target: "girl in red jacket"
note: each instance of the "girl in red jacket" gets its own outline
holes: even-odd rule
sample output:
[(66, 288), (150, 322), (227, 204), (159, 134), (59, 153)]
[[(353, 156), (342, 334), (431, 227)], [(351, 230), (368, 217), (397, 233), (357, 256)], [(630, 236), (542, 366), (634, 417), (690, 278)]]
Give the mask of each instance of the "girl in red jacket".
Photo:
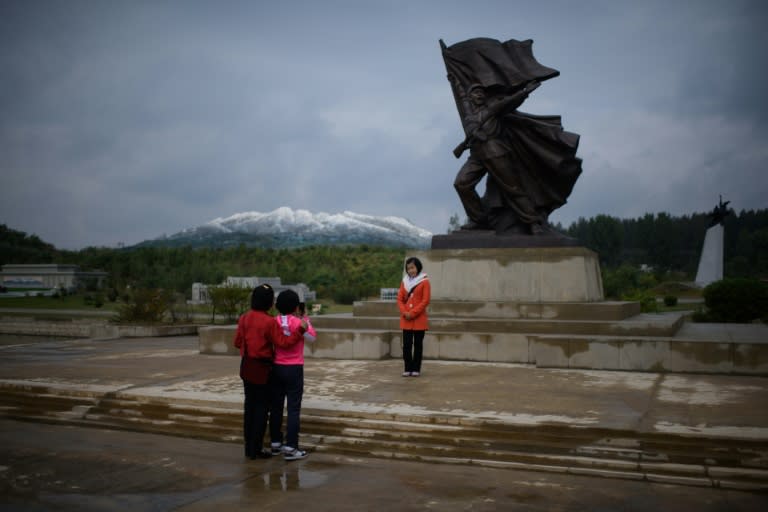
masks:
[(416, 377), (420, 376), (423, 350), (423, 341), (428, 325), (427, 308), (430, 302), (431, 290), (427, 274), (422, 271), (422, 264), (417, 257), (409, 257), (405, 263), (405, 273), (398, 292), (397, 302), (400, 313), (400, 326), (402, 330), (404, 368), (403, 377)]

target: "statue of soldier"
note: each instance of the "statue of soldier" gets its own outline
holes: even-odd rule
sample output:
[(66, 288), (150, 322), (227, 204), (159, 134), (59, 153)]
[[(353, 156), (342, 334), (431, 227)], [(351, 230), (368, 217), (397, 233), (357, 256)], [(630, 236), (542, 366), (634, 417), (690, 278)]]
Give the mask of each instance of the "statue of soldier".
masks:
[[(548, 223), (548, 214), (564, 204), (581, 172), (581, 160), (575, 156), (580, 136), (563, 130), (559, 116), (534, 116), (516, 110), (542, 82), (559, 74), (556, 70), (542, 66), (532, 57), (531, 40), (523, 41), (510, 40), (503, 43), (492, 39), (478, 38), (447, 46), (440, 40), (444, 60), (466, 137), (453, 152), (458, 159), (467, 148), (471, 153), (453, 183), (468, 217), (468, 223), (462, 226), (462, 230), (493, 229), (498, 234), (510, 233), (536, 235), (553, 233)], [(481, 198), (475, 187), (487, 175), (486, 194)]]

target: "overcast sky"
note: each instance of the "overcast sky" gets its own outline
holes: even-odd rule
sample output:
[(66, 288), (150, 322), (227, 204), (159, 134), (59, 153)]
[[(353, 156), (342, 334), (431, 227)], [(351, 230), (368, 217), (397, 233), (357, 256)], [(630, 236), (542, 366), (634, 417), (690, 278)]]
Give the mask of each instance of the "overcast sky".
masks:
[(761, 0), (546, 0), (524, 1), (341, 0), (273, 1), (1, 0), (0, 11), (0, 222), (66, 249), (135, 243), (245, 211), (267, 212), (283, 206), (315, 212), (401, 216), (434, 233), (446, 233), (451, 214), (465, 216), (452, 182), (466, 155), (457, 161), (450, 151), (464, 138), (439, 49), (439, 38), (449, 45), (471, 38), (532, 39), (536, 60), (562, 73), (544, 84), (520, 108), (527, 113), (562, 115), (564, 129), (580, 134), (583, 171), (568, 202), (549, 218), (564, 225), (602, 213), (626, 219), (661, 212), (679, 215), (711, 211), (721, 194), (736, 210), (768, 208), (768, 77), (768, 3)]

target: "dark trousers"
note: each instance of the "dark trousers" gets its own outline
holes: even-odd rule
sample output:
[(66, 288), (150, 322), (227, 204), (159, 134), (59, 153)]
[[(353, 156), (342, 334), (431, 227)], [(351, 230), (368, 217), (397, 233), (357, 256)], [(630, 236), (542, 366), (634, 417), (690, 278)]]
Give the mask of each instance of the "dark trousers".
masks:
[(300, 415), (304, 384), (303, 365), (283, 365), (277, 364), (272, 367), (270, 379), (271, 397), (271, 408), (269, 420), (271, 443), (283, 443), (282, 424), (284, 405), (287, 401), (287, 419), (285, 444), (293, 448), (299, 448), (298, 442), (300, 426)]
[(421, 368), (423, 349), (423, 342), (426, 331), (420, 330), (403, 330), (403, 356), (405, 372), (420, 372)]
[(243, 428), (245, 452), (246, 457), (254, 458), (258, 456), (263, 447), (263, 440), (266, 429), (269, 410), (269, 389), (267, 384), (253, 384), (243, 380), (245, 398), (244, 401), (244, 423)]

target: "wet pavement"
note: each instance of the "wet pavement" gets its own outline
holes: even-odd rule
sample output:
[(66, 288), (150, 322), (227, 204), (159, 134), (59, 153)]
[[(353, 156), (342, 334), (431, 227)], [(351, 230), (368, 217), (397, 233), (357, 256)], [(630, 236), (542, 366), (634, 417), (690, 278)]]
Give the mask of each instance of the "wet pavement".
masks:
[[(716, 438), (768, 441), (768, 378), (752, 376), (548, 369), (516, 364), (437, 361), (425, 360), (421, 378), (401, 378), (402, 362), (398, 360), (367, 361), (306, 359), (303, 408), (402, 416), (416, 415), (448, 422), (495, 422), (516, 426), (596, 427), (624, 431), (678, 435), (704, 435)], [(64, 390), (71, 389), (97, 394), (116, 393), (190, 402), (212, 402), (238, 409), (242, 403), (242, 386), (238, 374), (239, 359), (228, 355), (199, 355), (197, 336), (156, 338), (53, 340), (31, 337), (0, 337), (0, 384), (44, 384)]]
[(301, 461), (287, 462), (280, 459), (244, 460), (239, 445), (140, 433), (0, 420), (0, 509), (12, 511), (218, 511), (242, 510), (279, 511), (294, 510), (351, 512), (400, 510), (481, 511), (511, 510), (520, 511), (724, 511), (763, 511), (768, 505), (768, 495), (731, 490), (670, 485), (594, 477), (365, 458), (316, 453)]
[[(684, 486), (488, 467), (398, 461), (315, 452), (306, 460), (288, 463), (281, 460), (245, 461), (241, 445), (156, 435), (0, 420), (0, 504), (7, 510), (193, 510), (256, 508), (272, 511), (293, 505), (308, 510), (693, 510), (762, 510), (768, 505), (767, 494), (720, 488)], [(304, 409), (382, 415), (406, 421), (413, 416), (458, 425), (486, 422), (522, 427), (598, 428), (607, 430), (680, 436), (756, 442), (768, 449), (768, 378), (746, 376), (565, 370), (548, 370), (522, 365), (425, 360), (421, 378), (401, 378), (401, 360), (349, 361), (306, 359)], [(0, 386), (45, 386), (65, 392), (142, 397), (237, 409), (243, 405), (237, 357), (199, 354), (197, 336), (106, 340), (80, 339), (58, 340), (0, 335)]]

